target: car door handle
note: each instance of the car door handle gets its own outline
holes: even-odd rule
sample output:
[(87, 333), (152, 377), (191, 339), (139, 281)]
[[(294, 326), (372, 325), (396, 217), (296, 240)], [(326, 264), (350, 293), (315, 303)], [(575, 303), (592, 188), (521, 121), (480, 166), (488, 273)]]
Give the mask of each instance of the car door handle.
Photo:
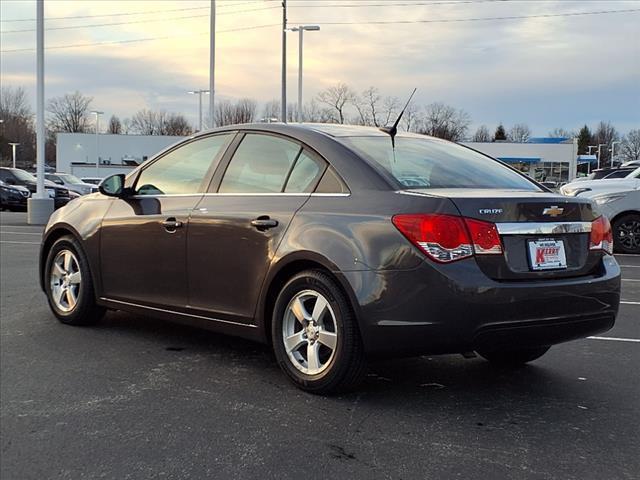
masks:
[(183, 222), (179, 221), (172, 217), (162, 222), (162, 226), (170, 233), (172, 233), (183, 226)]
[(261, 216), (251, 221), (251, 225), (261, 231), (278, 226), (278, 220), (272, 219), (267, 216)]

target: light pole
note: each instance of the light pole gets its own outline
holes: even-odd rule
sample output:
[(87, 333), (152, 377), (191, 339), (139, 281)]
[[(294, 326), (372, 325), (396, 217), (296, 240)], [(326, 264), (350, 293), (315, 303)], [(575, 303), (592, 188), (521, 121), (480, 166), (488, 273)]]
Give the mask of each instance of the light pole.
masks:
[(100, 115), (104, 114), (104, 112), (95, 110), (90, 112), (96, 116), (96, 176), (100, 177), (99, 172), (99, 163), (100, 159), (99, 154), (99, 119)]
[(210, 57), (209, 88), (210, 92), (209, 103), (209, 128), (214, 128), (214, 123), (215, 107), (214, 103), (215, 93), (215, 54), (216, 12), (216, 0), (211, 0), (210, 15)]
[(282, 54), (281, 77), (281, 122), (286, 123), (287, 121), (286, 89), (286, 40), (287, 18), (286, 10), (287, 6), (286, 0), (282, 0), (283, 17), (282, 18)]
[(611, 156), (610, 166), (613, 167), (614, 151), (615, 145), (621, 143), (621, 141), (613, 141), (611, 145), (611, 150), (610, 148)]
[(601, 148), (602, 146), (606, 146), (606, 144), (599, 144), (598, 147), (598, 168), (600, 168), (601, 154)]
[(196, 93), (199, 97), (199, 126), (198, 131), (202, 131), (203, 124), (202, 105), (202, 94), (209, 94), (210, 90), (201, 89), (199, 90), (195, 90), (187, 92), (188, 94), (192, 94), (196, 95)]
[(300, 26), (289, 28), (288, 30), (299, 33), (299, 46), (298, 85), (298, 95), (297, 116), (297, 120), (300, 124), (302, 121), (302, 99), (303, 65), (303, 35), (304, 31), (319, 31), (321, 26), (315, 25), (298, 25)]
[(12, 165), (15, 170), (16, 167), (16, 147), (20, 145), (20, 143), (13, 143), (11, 142), (8, 144), (12, 146)]

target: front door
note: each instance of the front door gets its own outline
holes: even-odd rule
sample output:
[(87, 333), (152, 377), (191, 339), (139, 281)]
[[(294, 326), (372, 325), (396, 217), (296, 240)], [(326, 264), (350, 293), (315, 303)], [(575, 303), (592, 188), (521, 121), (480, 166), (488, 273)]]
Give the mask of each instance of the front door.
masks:
[(262, 284), (270, 263), (296, 211), (305, 203), (326, 167), (325, 162), (301, 147), (298, 143), (273, 135), (249, 133), (241, 141), (222, 177), (219, 188), (203, 197), (191, 217), (187, 242), (189, 289), (189, 307), (222, 320), (251, 323)]
[(166, 153), (143, 168), (136, 179), (133, 196), (115, 200), (102, 221), (100, 236), (100, 252), (103, 296), (110, 299), (152, 306), (182, 309), (187, 303), (186, 242), (191, 212), (201, 199), (219, 158), (234, 134), (222, 134), (189, 141)]

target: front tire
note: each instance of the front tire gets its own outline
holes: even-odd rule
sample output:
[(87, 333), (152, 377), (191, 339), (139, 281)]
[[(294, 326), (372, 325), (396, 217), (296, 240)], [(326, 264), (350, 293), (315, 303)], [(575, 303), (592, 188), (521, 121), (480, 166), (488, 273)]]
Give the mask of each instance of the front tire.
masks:
[(89, 325), (97, 323), (104, 316), (105, 309), (96, 304), (92, 279), (88, 262), (78, 241), (73, 236), (63, 236), (54, 243), (47, 256), (44, 282), (47, 296), (50, 307), (55, 316), (63, 323), (73, 325)]
[(640, 215), (631, 213), (623, 215), (614, 221), (612, 227), (612, 231), (614, 239), (614, 250), (619, 253), (640, 254)]
[(355, 317), (348, 299), (331, 276), (321, 270), (309, 270), (297, 274), (286, 283), (278, 295), (274, 309), (272, 323), (272, 342), (276, 358), (280, 366), (289, 379), (301, 389), (314, 393), (325, 394), (348, 390), (357, 386), (364, 377), (366, 366), (362, 344)]
[(500, 366), (513, 367), (521, 366), (527, 363), (537, 359), (544, 355), (551, 347), (546, 346), (544, 347), (528, 348), (512, 350), (485, 350), (477, 351), (481, 356), (493, 364)]

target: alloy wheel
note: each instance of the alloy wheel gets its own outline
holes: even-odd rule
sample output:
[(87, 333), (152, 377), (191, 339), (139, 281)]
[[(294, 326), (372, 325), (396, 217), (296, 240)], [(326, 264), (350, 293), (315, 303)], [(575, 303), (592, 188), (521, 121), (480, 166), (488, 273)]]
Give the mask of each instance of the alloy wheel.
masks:
[(631, 219), (618, 225), (617, 234), (619, 243), (626, 248), (632, 250), (640, 249), (640, 220)]
[(71, 250), (63, 249), (58, 252), (52, 263), (50, 271), (50, 289), (52, 300), (58, 310), (65, 313), (71, 312), (76, 306), (78, 301), (81, 285), (81, 277), (80, 266), (77, 257)]
[(314, 290), (305, 290), (298, 293), (291, 299), (285, 311), (282, 327), (282, 334), (284, 346), (291, 363), (299, 370), (308, 375), (318, 375), (328, 368), (335, 354), (337, 346), (337, 327), (335, 314), (328, 301), (322, 294)]

